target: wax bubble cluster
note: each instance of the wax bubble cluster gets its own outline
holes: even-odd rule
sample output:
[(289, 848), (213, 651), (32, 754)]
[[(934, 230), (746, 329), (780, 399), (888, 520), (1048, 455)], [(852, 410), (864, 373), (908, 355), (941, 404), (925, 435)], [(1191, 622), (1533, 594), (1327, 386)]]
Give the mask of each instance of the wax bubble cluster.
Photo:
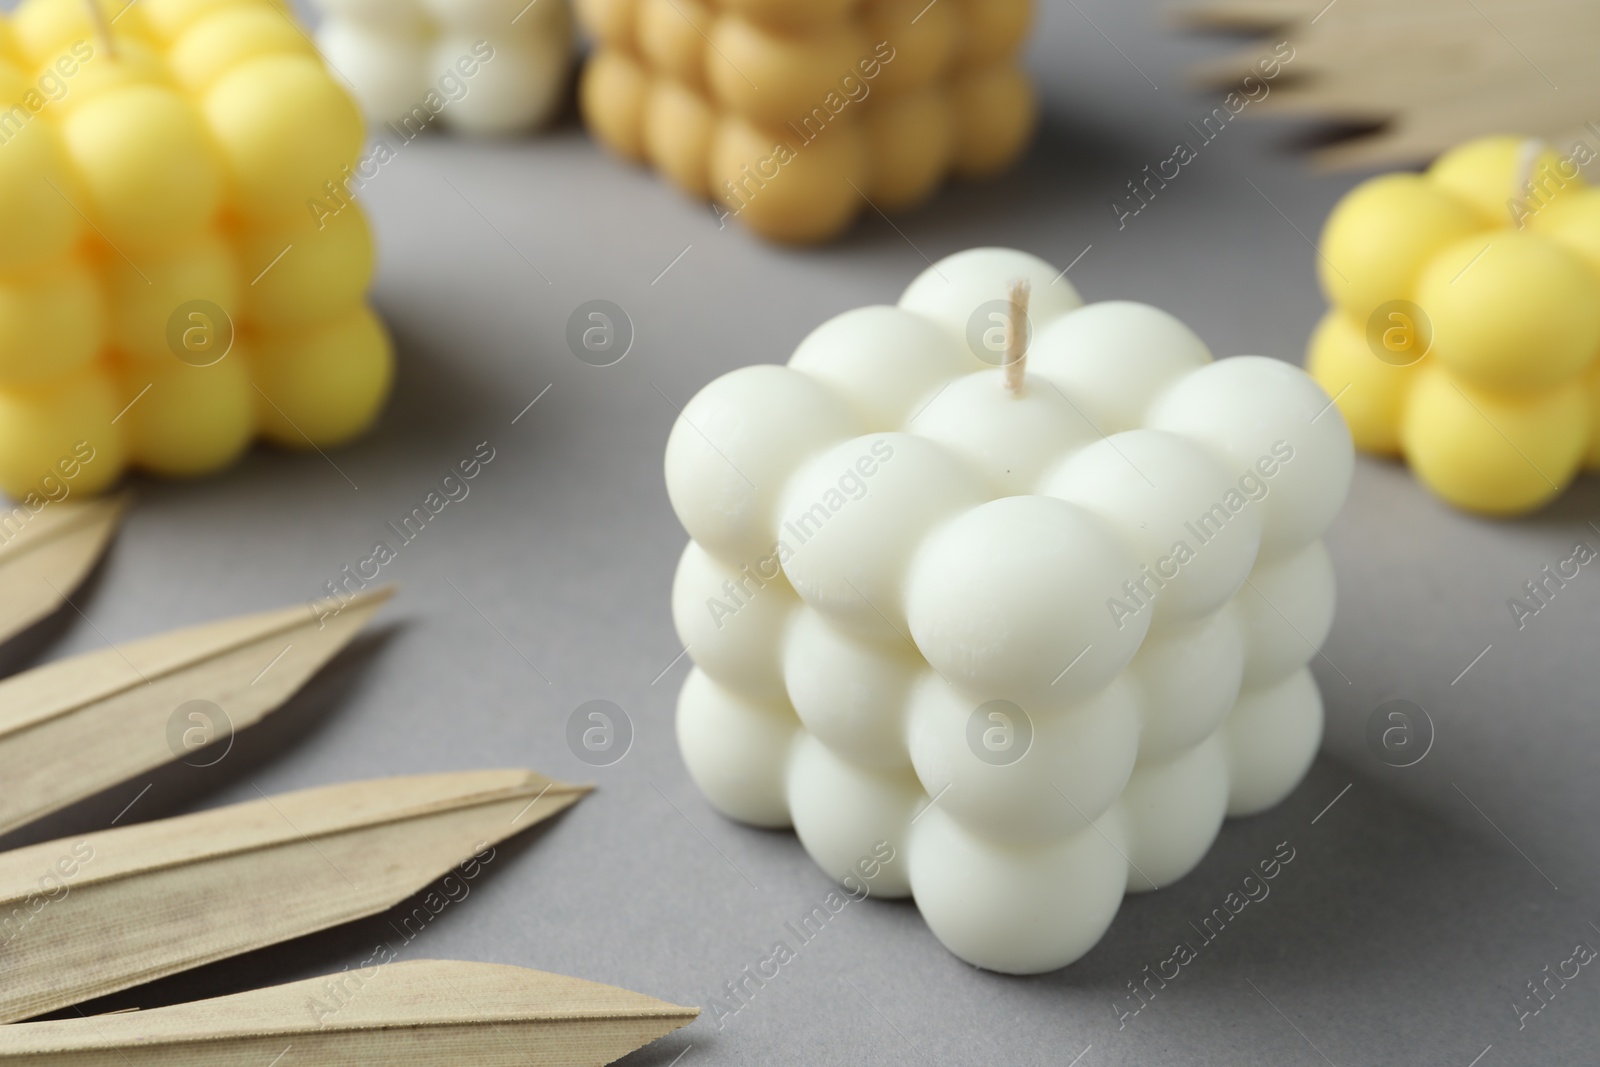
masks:
[(467, 134), (510, 135), (551, 122), (565, 99), (575, 44), (570, 6), (561, 0), (313, 0), (322, 15), (316, 38), (331, 65), (350, 80), (361, 108), (373, 124), (391, 124), (395, 133), (408, 139), (437, 124)]
[[(1322, 735), (1322, 703), (1308, 666), (1331, 625), (1336, 589), (1321, 535), (1345, 500), (1354, 462), (1349, 432), (1329, 398), (1305, 373), (1279, 360), (1245, 356), (1214, 362), (1204, 343), (1171, 315), (1138, 303), (1083, 304), (1056, 268), (1021, 252), (985, 248), (948, 257), (915, 280), (897, 306), (862, 307), (825, 323), (801, 344), (787, 366), (750, 366), (716, 379), (686, 405), (667, 443), (668, 496), (690, 537), (672, 592), (676, 628), (695, 665), (680, 694), (676, 732), (688, 770), (711, 803), (733, 819), (764, 827), (792, 826), (816, 863), (839, 879), (886, 841), (898, 854), (871, 885), (876, 895), (913, 896), (933, 932), (960, 958), (995, 970), (1032, 974), (1082, 957), (1106, 931), (1124, 894), (1171, 884), (1199, 863), (1228, 815), (1254, 814), (1279, 802), (1305, 774)], [(1031, 345), (1018, 389), (1004, 381), (1021, 327), (1005, 309), (1016, 282), (1031, 282)]]
[(1527, 512), (1546, 504), (1572, 482), (1581, 468), (1600, 469), (1600, 190), (1586, 187), (1578, 168), (1583, 158), (1563, 158), (1543, 143), (1495, 136), (1467, 143), (1442, 156), (1426, 173), (1377, 176), (1352, 190), (1330, 215), (1321, 240), (1320, 276), (1331, 307), (1311, 339), (1307, 368), (1337, 398), (1359, 448), (1377, 455), (1401, 455), (1429, 489), (1459, 508), (1500, 516)]
[(290, 448), (329, 447), (355, 436), (373, 420), (390, 385), (392, 355), (385, 331), (364, 300), (375, 258), (367, 222), (342, 185), (363, 144), (362, 119), (281, 0), (158, 0), (101, 4), (112, 35), (110, 46), (98, 37), (85, 0), (25, 0), (10, 17), (0, 17), (0, 419), (0, 488), (18, 497), (71, 463), (77, 490), (103, 490), (130, 464), (171, 477), (208, 473), (232, 463), (257, 435)]
[(580, 99), (587, 124), (606, 145), (627, 159), (647, 161), (691, 197), (706, 199), (766, 238), (789, 242), (819, 242), (839, 234), (862, 212), (906, 210), (929, 198), (948, 175), (980, 179), (1007, 169), (1026, 148), (1036, 123), (1037, 103), (1019, 54), (1032, 22), (1032, 0), (653, 0), (577, 0), (580, 19), (600, 44), (583, 75)]

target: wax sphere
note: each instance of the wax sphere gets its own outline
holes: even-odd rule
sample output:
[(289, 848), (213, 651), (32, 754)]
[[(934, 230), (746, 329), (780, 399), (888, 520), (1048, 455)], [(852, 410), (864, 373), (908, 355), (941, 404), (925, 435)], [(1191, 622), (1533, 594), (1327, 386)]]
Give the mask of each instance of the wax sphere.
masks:
[[(1510, 232), (1487, 237), (1471, 237), (1441, 250), (1428, 265), (1416, 286), (1417, 301), (1432, 321), (1436, 355), (1459, 379), (1490, 388), (1528, 390), (1550, 387), (1572, 379), (1600, 353), (1600, 307), (1591, 275), (1580, 257), (1537, 235)], [(1520, 354), (1517, 360), (1504, 360), (1503, 353), (1514, 349)]]
[(918, 433), (943, 445), (983, 477), (995, 495), (1017, 495), (1031, 491), (1049, 464), (1059, 455), (1083, 447), (1101, 435), (1064, 394), (1047, 382), (1028, 381), (1014, 394), (1003, 385), (1003, 371), (996, 369), (957, 378), (924, 405), (912, 424)]
[(1297, 550), (1315, 539), (1342, 507), (1354, 472), (1350, 433), (1342, 419), (1331, 418), (1332, 401), (1312, 379), (1288, 364), (1264, 357), (1240, 357), (1212, 363), (1179, 380), (1158, 398), (1148, 414), (1149, 425), (1187, 436), (1210, 446), (1237, 484), (1237, 493), (1221, 501), (1229, 511), (1239, 510), (1235, 496), (1254, 501), (1262, 511), (1262, 554), (1275, 555)]
[[(919, 779), (951, 818), (990, 841), (1035, 845), (1080, 833), (1117, 802), (1134, 768), (1139, 746), (1140, 715), (1131, 686), (1112, 685), (1078, 705), (1056, 711), (1034, 711), (966, 695), (931, 673), (915, 691), (908, 717), (909, 750)], [(976, 714), (984, 733), (976, 747), (968, 742), (969, 723)], [(1027, 745), (1021, 753), (1005, 753), (1005, 745)]]
[(1502, 227), (1509, 221), (1518, 221), (1512, 212), (1512, 203), (1537, 192), (1540, 199), (1561, 197), (1567, 189), (1578, 189), (1572, 182), (1577, 173), (1576, 165), (1568, 173), (1558, 154), (1548, 145), (1540, 141), (1508, 136), (1493, 136), (1478, 139), (1449, 150), (1432, 164), (1427, 174), (1436, 186), (1454, 195), (1474, 208), (1485, 226)]
[[(568, 34), (562, 33), (503, 40), (495, 45), (495, 59), (479, 67), (468, 83), (467, 94), (451, 102), (442, 115), (449, 126), (464, 133), (484, 136), (518, 132), (548, 123), (563, 103), (571, 44)], [(463, 55), (470, 55), (475, 42), (464, 36), (445, 36), (433, 48), (433, 69), (446, 70)]]
[(1491, 514), (1514, 514), (1535, 508), (1554, 498), (1575, 474), (1586, 451), (1591, 428), (1591, 412), (1583, 386), (1576, 382), (1550, 390), (1524, 394), (1491, 392), (1451, 378), (1441, 367), (1429, 367), (1417, 378), (1409, 404), (1403, 439), (1404, 454), (1415, 472), (1433, 491), (1458, 506)]
[(1146, 409), (1159, 393), (1186, 373), (1210, 362), (1213, 356), (1201, 340), (1175, 317), (1154, 307), (1126, 301), (1104, 301), (1060, 317), (1038, 333), (1029, 351), (1029, 372), (1046, 379), (1074, 401), (1099, 434), (1106, 435), (1142, 426)]
[(69, 52), (74, 41), (95, 41), (95, 23), (91, 20), (87, 2), (95, 2), (106, 21), (114, 19), (119, 36), (144, 37), (148, 31), (143, 21), (143, 5), (126, 5), (117, 0), (27, 0), (17, 6), (12, 19), (16, 40), (22, 51), (37, 63), (53, 62), (61, 53)]
[(363, 211), (354, 203), (329, 218), (293, 215), (283, 224), (239, 232), (236, 245), (242, 285), (241, 318), (246, 323), (292, 328), (328, 320), (359, 301), (372, 280), (375, 257), (371, 232)]
[[(802, 734), (795, 744), (789, 772), (787, 800), (796, 834), (821, 868), (857, 895), (864, 891), (888, 900), (910, 895), (909, 866), (893, 852), (892, 842), (906, 842), (910, 825), (924, 799), (916, 777), (907, 769), (887, 771), (866, 770), (834, 755), (829, 748), (813, 738)], [(878, 876), (866, 879), (859, 865), (865, 859)], [(877, 861), (878, 854), (895, 856), (887, 864)]]
[(674, 81), (660, 80), (650, 88), (643, 123), (645, 152), (652, 164), (688, 195), (707, 197), (710, 192), (710, 178), (706, 163), (716, 128), (717, 119), (713, 110), (700, 95)]
[(629, 49), (633, 43), (633, 32), (636, 18), (642, 5), (640, 0), (574, 0), (576, 10), (584, 26), (600, 41), (614, 49)]
[(951, 165), (957, 142), (954, 116), (948, 93), (938, 87), (889, 99), (870, 111), (865, 117), (872, 154), (874, 201), (884, 211), (900, 211), (916, 206), (930, 197)]
[(76, 54), (91, 53), (67, 82), (68, 89), (61, 98), (51, 102), (49, 115), (62, 119), (121, 89), (134, 86), (176, 89), (181, 88), (176, 82), (161, 52), (154, 46), (140, 40), (119, 38), (115, 55), (93, 50), (97, 47), (87, 40)]
[(1033, 0), (958, 0), (964, 15), (963, 32), (957, 43), (956, 59), (960, 67), (967, 69), (1003, 62), (1020, 48), (1026, 38), (1032, 17)]
[(1063, 840), (1025, 848), (989, 841), (968, 831), (935, 807), (916, 822), (911, 834), (910, 867), (913, 895), (931, 930), (949, 950), (978, 966), (1005, 973), (1028, 974), (1054, 970), (1080, 957), (1100, 939), (1115, 914), (1128, 880), (1119, 812), (1107, 814), (1103, 824)]
[(829, 93), (834, 93), (835, 102), (842, 98), (834, 83), (871, 49), (864, 33), (847, 23), (805, 34), (777, 34), (743, 18), (720, 18), (709, 36), (710, 52), (706, 59), (706, 76), (715, 100), (749, 122), (771, 127), (813, 120), (813, 108), (830, 120)]
[(1016, 162), (1037, 126), (1038, 106), (1028, 75), (1018, 59), (1032, 17), (1029, 0), (1003, 0), (994, 7), (971, 0), (873, 0), (577, 0), (577, 15), (600, 45), (586, 64), (578, 95), (585, 122), (606, 147), (630, 161), (646, 160), (690, 196), (711, 199), (722, 224), (733, 218), (767, 239), (803, 245), (835, 238), (862, 215), (905, 211), (927, 201), (948, 176), (985, 178)]
[(641, 0), (638, 11), (639, 42), (645, 57), (653, 67), (671, 76), (657, 81), (656, 88), (676, 84), (704, 102), (708, 112), (712, 106), (693, 90), (705, 81), (706, 57), (710, 32), (715, 26), (716, 20), (712, 9), (701, 0)]
[[(126, 461), (122, 438), (111, 422), (121, 406), (112, 381), (86, 370), (30, 385), (0, 386), (0, 488), (17, 500), (49, 490), (46, 477), (70, 486), (72, 492), (93, 493), (115, 482)], [(72, 464), (77, 476), (67, 479), (64, 464)]]
[(778, 538), (790, 551), (783, 560), (783, 570), (800, 597), (843, 627), (882, 639), (892, 638), (905, 627), (902, 585), (908, 560), (930, 525), (978, 505), (987, 495), (979, 478), (950, 451), (918, 435), (896, 433), (853, 438), (816, 455), (790, 476), (778, 505)]
[(707, 550), (733, 561), (746, 562), (769, 555), (777, 541), (777, 508), (784, 479), (810, 456), (852, 434), (854, 426), (847, 408), (835, 394), (796, 371), (773, 367), (749, 367), (729, 373), (707, 387), (687, 404), (669, 436), (666, 453), (666, 474), (669, 499), (680, 521)]
[(69, 258), (33, 275), (0, 275), (0, 383), (26, 383), (71, 373), (92, 362), (105, 341), (106, 311), (103, 297), (92, 270), (83, 261)]
[(1409, 297), (1422, 270), (1439, 250), (1485, 228), (1485, 223), (1470, 205), (1418, 175), (1394, 174), (1368, 180), (1341, 200), (1323, 227), (1317, 267), (1323, 288), (1333, 302), (1355, 322), (1364, 325), (1370, 315), (1385, 302)]
[(873, 42), (887, 41), (893, 45), (894, 59), (884, 67), (874, 89), (893, 96), (921, 91), (935, 84), (948, 69), (957, 50), (963, 21), (954, 4), (927, 5), (925, 0), (879, 0), (862, 12), (866, 40)]
[(990, 177), (1014, 165), (1026, 147), (1038, 120), (1038, 101), (1030, 80), (1021, 66), (999, 65), (969, 72), (956, 79), (950, 88), (960, 152), (955, 157), (955, 172), (963, 178), (978, 179)]
[[(1306, 668), (1331, 628), (1335, 589), (1331, 559), (1319, 538), (1343, 501), (1352, 472), (1351, 441), (1336, 405), (1299, 369), (1260, 356), (1213, 361), (1204, 343), (1171, 316), (1131, 302), (1085, 305), (1055, 266), (1013, 249), (976, 249), (940, 260), (909, 286), (897, 307), (864, 307), (830, 319), (803, 340), (786, 367), (748, 367), (717, 379), (686, 404), (667, 441), (667, 493), (692, 540), (680, 561), (671, 604), (678, 634), (695, 666), (678, 702), (679, 744), (692, 777), (719, 811), (760, 826), (792, 825), (809, 855), (849, 893), (910, 891), (934, 935), (967, 962), (1015, 974), (1069, 965), (1102, 935), (1122, 894), (1171, 884), (1201, 861), (1228, 811), (1256, 811), (1282, 798), (1306, 772), (1322, 728), (1322, 707)], [(1035, 341), (1009, 329), (1013, 308), (1026, 312)], [(1009, 376), (996, 357), (1027, 353)], [(1600, 407), (1600, 387), (1585, 386), (1581, 403)]]
[(737, 118), (722, 120), (713, 139), (709, 171), (714, 195), (729, 214), (743, 220), (763, 234), (792, 243), (811, 243), (835, 237), (855, 215), (869, 161), (867, 142), (855, 125), (839, 127), (828, 138), (808, 144), (802, 152), (775, 151), (775, 143), (764, 129)]
[(1153, 604), (1154, 618), (1165, 621), (1196, 621), (1217, 611), (1238, 592), (1257, 557), (1262, 541), (1262, 514), (1251, 503), (1267, 497), (1269, 481), (1255, 473), (1242, 487), (1213, 454), (1178, 435), (1142, 428), (1083, 443), (1040, 483), (1038, 492), (1083, 506), (1117, 528), (1137, 558), (1136, 572), (1123, 576), (1133, 582), (1128, 608), (1133, 611), (1147, 599)]
[(1335, 604), (1335, 579), (1332, 561), (1324, 544), (1318, 540), (1295, 555), (1257, 566), (1249, 585), (1241, 589), (1235, 603), (1247, 653), (1245, 658), (1243, 684), (1252, 688), (1277, 683), (1304, 665), (1307, 649), (1321, 646), (1331, 629)]
[(1119, 809), (1128, 832), (1128, 892), (1144, 892), (1170, 885), (1196, 866), (1218, 834), (1227, 811), (1229, 779), (1226, 746), (1213, 735), (1164, 763), (1144, 763), (1129, 780)]
[(422, 104), (431, 87), (429, 75), (430, 44), (419, 27), (416, 32), (387, 33), (375, 30), (360, 22), (342, 18), (329, 18), (317, 29), (317, 45), (332, 66), (350, 79), (362, 112), (368, 116), (381, 115), (403, 124), (414, 108)]
[[(288, 17), (293, 17), (289, 0), (138, 0), (137, 12), (143, 14), (150, 36), (158, 41), (169, 44), (195, 23), (219, 11), (246, 6), (264, 6), (277, 11)], [(123, 19), (118, 17), (116, 25), (120, 28)]]
[(886, 770), (910, 766), (905, 739), (907, 707), (924, 666), (918, 656), (896, 635), (884, 635), (880, 641), (865, 642), (835, 625), (816, 609), (804, 608), (794, 614), (782, 643), (783, 659), (780, 674), (792, 706), (810, 734), (847, 759), (863, 767)]
[(228, 244), (216, 233), (202, 233), (157, 255), (145, 255), (141, 267), (116, 257), (108, 262), (105, 272), (111, 319), (111, 339), (119, 351), (130, 358), (167, 363), (188, 357), (174, 350), (174, 339), (169, 334), (176, 313), (185, 328), (190, 324), (180, 310), (186, 306), (215, 318), (217, 309), (227, 320), (237, 320), (241, 283), (235, 258)]
[(1582, 189), (1543, 206), (1528, 220), (1528, 228), (1537, 233), (1545, 234), (1581, 257), (1600, 281), (1600, 190)]
[(880, 305), (850, 310), (822, 324), (803, 340), (788, 365), (827, 385), (849, 403), (857, 419), (868, 430), (886, 430), (902, 426), (912, 419), (944, 385), (978, 366), (960, 342), (922, 316), (898, 307)]
[(406, 140), (438, 126), (477, 136), (513, 135), (547, 123), (559, 110), (564, 99), (573, 50), (571, 17), (566, 0), (385, 0), (315, 0), (323, 15), (317, 30), (317, 44), (350, 85), (363, 113), (374, 124)]
[(1322, 737), (1323, 723), (1322, 699), (1309, 670), (1302, 669), (1274, 687), (1246, 690), (1222, 731), (1231, 772), (1227, 814), (1234, 817), (1253, 815), (1279, 804), (1303, 777), (1316, 753)]
[(90, 202), (85, 208), (98, 218), (109, 240), (143, 247), (196, 231), (210, 221), (219, 207), (223, 181), (217, 157), (198, 114), (187, 100), (175, 91), (158, 87), (130, 86), (103, 94), (69, 116), (63, 127), (68, 152), (85, 182)]
[(692, 779), (713, 805), (729, 816), (756, 826), (785, 826), (791, 823), (785, 788), (786, 771), (800, 724), (786, 708), (741, 699), (718, 686), (699, 670), (693, 670), (680, 693), (676, 726), (677, 740)]
[(133, 463), (170, 478), (204, 474), (234, 462), (250, 443), (254, 430), (253, 409), (255, 398), (243, 353), (236, 349), (211, 366), (193, 366), (174, 360), (152, 367), (133, 364), (124, 369), (121, 377), (123, 404), (131, 404), (123, 417)]
[(369, 308), (360, 305), (346, 315), (304, 331), (258, 339), (252, 354), (253, 376), (258, 389), (256, 413), (264, 436), (276, 443), (292, 449), (326, 448), (345, 443), (369, 428), (389, 390), (393, 374), (392, 349), (383, 326)]
[(580, 102), (588, 123), (597, 137), (616, 153), (632, 160), (640, 160), (645, 156), (644, 117), (651, 83), (642, 67), (621, 51), (608, 50), (598, 53), (585, 67), (580, 85)]
[(1149, 611), (1124, 616), (1108, 611), (1105, 604), (1124, 593), (1120, 584), (1138, 574), (1140, 564), (1108, 525), (1079, 506), (1046, 497), (1019, 496), (992, 500), (936, 528), (913, 559), (906, 581), (906, 615), (913, 638), (935, 669), (964, 690), (1038, 709), (1058, 707), (1103, 687), (1131, 661), (1151, 623)]
[(31, 122), (0, 151), (0, 202), (12, 208), (0, 233), (0, 270), (12, 270), (35, 263), (59, 259), (84, 227), (69, 197), (77, 190), (68, 175), (69, 164), (54, 128), (45, 123)]
[[(316, 59), (296, 55), (277, 55), (246, 62), (215, 82), (204, 98), (203, 109), (225, 160), (232, 183), (254, 219), (278, 218), (305, 210), (306, 199), (323, 194), (325, 184), (339, 185), (346, 167), (355, 162), (362, 143), (362, 122), (354, 104)], [(320, 117), (315, 125), (302, 121), (310, 113)]]
[(861, 0), (808, 0), (804, 3), (796, 3), (792, 0), (722, 0), (725, 7), (749, 19), (792, 30), (801, 30), (836, 22), (850, 13)]
[(1158, 763), (1172, 758), (1200, 744), (1220, 727), (1234, 707), (1243, 684), (1245, 640), (1237, 608), (1231, 605), (1198, 621), (1159, 627), (1149, 635), (1130, 665), (1128, 676), (1134, 686), (1143, 728), (1138, 740), (1140, 763)]
[[(1004, 355), (1004, 342), (989, 340), (988, 328), (1004, 322), (1009, 287), (1014, 280), (1028, 282), (1030, 289), (1028, 317), (1032, 333), (1037, 336), (1058, 318), (1081, 307), (1083, 301), (1070, 281), (1048, 263), (1028, 253), (1003, 248), (978, 248), (956, 253), (918, 276), (901, 296), (900, 306), (940, 323), (974, 349), (973, 356), (991, 365), (1001, 365)], [(975, 347), (970, 344), (975, 324), (980, 341)]]
[(775, 556), (734, 567), (715, 558), (692, 541), (680, 559), (673, 585), (672, 601), (674, 626), (684, 645), (698, 649), (697, 661), (714, 673), (724, 686), (762, 700), (781, 701), (785, 695), (785, 673), (782, 667), (784, 633), (801, 609), (793, 590), (788, 587)]
[(1401, 351), (1385, 359), (1376, 358), (1365, 336), (1342, 314), (1331, 310), (1321, 321), (1312, 337), (1306, 368), (1329, 396), (1336, 396), (1357, 449), (1386, 456), (1400, 453), (1400, 428), (1410, 388), (1416, 376), (1415, 363), (1405, 362), (1426, 354)]
[(176, 39), (167, 56), (172, 73), (178, 82), (190, 91), (202, 91), (232, 68), (248, 60), (271, 54), (299, 52), (308, 55), (314, 54), (313, 46), (302, 30), (280, 12), (261, 5), (246, 5), (222, 9), (195, 22)]

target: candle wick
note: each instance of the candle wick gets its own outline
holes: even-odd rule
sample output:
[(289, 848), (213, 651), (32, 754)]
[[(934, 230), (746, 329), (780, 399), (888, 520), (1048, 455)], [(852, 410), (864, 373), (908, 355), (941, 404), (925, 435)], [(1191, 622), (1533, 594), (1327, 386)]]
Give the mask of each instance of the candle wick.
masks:
[(1518, 216), (1518, 206), (1517, 202), (1520, 198), (1531, 194), (1535, 168), (1539, 158), (1548, 144), (1541, 138), (1529, 138), (1520, 145), (1517, 157), (1517, 163), (1513, 177), (1514, 184), (1510, 205), (1513, 223), (1520, 229), (1523, 223)]
[(1005, 388), (1014, 394), (1020, 393), (1025, 378), (1028, 341), (1028, 314), (1031, 286), (1027, 279), (1018, 279), (1011, 282), (1009, 294), (1009, 314), (1006, 336), (1006, 346), (1003, 365)]
[(116, 58), (117, 51), (112, 34), (111, 26), (99, 4), (98, 0), (85, 0), (94, 34), (108, 58)]

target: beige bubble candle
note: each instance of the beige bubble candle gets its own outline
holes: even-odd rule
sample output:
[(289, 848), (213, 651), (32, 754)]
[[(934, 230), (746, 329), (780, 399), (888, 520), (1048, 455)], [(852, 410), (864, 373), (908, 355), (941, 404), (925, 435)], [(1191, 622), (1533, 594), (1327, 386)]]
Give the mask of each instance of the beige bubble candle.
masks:
[(583, 73), (580, 91), (583, 115), (598, 138), (624, 158), (650, 163), (690, 196), (712, 200), (720, 217), (736, 219), (768, 239), (796, 243), (824, 241), (841, 233), (863, 210), (903, 211), (928, 199), (948, 175), (981, 179), (1005, 170), (1022, 154), (1035, 127), (1038, 104), (1018, 55), (1031, 25), (1032, 0), (701, 0), (578, 0), (579, 17), (600, 45)]

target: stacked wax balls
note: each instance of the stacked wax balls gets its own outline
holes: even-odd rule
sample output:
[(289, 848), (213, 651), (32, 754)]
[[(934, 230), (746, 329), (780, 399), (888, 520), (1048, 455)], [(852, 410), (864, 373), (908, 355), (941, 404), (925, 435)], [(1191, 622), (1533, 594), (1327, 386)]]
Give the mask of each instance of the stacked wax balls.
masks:
[[(1023, 253), (988, 248), (951, 256), (917, 278), (896, 307), (862, 307), (823, 324), (784, 366), (748, 366), (715, 380), (687, 404), (666, 445), (669, 499), (691, 537), (673, 585), (674, 623), (695, 664), (679, 695), (677, 735), (689, 771), (711, 803), (732, 818), (763, 827), (793, 826), (811, 857), (834, 878), (872, 873), (875, 895), (913, 897), (932, 930), (957, 956), (983, 967), (1022, 974), (1060, 968), (1088, 952), (1109, 925), (1124, 894), (1171, 884), (1201, 861), (1226, 815), (1254, 814), (1279, 802), (1306, 772), (1322, 736), (1322, 701), (1307, 666), (1332, 623), (1335, 575), (1320, 536), (1343, 503), (1354, 463), (1348, 431), (1324, 392), (1297, 367), (1260, 356), (1213, 361), (1203, 343), (1169, 314), (1118, 301), (1085, 306), (1054, 267)], [(1005, 341), (1010, 282), (1031, 280), (1032, 348), (1016, 390), (995, 360)]]
[(76, 487), (91, 492), (111, 484), (128, 464), (167, 475), (196, 475), (236, 460), (257, 433), (289, 448), (326, 447), (346, 441), (371, 423), (390, 385), (392, 356), (386, 333), (363, 299), (374, 265), (368, 224), (341, 184), (364, 139), (361, 118), (283, 5), (275, 0), (142, 0), (137, 5), (105, 4), (115, 37), (110, 48), (96, 37), (84, 0), (27, 0), (0, 24), (0, 330), (0, 488), (17, 497), (72, 455), (94, 454), (76, 477)]
[(1509, 515), (1536, 509), (1560, 493), (1583, 466), (1600, 470), (1600, 190), (1587, 188), (1577, 170), (1582, 158), (1561, 158), (1540, 143), (1495, 136), (1466, 144), (1442, 156), (1425, 174), (1390, 174), (1359, 185), (1336, 206), (1322, 234), (1320, 277), (1332, 307), (1312, 337), (1307, 367), (1343, 409), (1357, 447), (1376, 454), (1402, 454), (1425, 484), (1453, 505), (1486, 514)]
[(568, 0), (325, 0), (314, 0), (323, 15), (316, 38), (330, 64), (350, 81), (362, 110), (374, 125), (390, 125), (408, 140), (436, 123), (466, 133), (500, 135), (522, 132), (549, 122), (562, 105), (572, 64), (575, 42)]
[(929, 197), (949, 173), (980, 179), (1011, 166), (1030, 140), (1037, 111), (1033, 90), (1017, 56), (1031, 24), (1030, 0), (695, 0), (579, 0), (579, 17), (600, 42), (579, 87), (588, 126), (613, 150), (628, 159), (648, 161), (690, 196), (714, 201), (721, 217), (733, 216), (767, 239), (810, 243), (837, 235), (870, 204), (885, 212), (908, 209)]

